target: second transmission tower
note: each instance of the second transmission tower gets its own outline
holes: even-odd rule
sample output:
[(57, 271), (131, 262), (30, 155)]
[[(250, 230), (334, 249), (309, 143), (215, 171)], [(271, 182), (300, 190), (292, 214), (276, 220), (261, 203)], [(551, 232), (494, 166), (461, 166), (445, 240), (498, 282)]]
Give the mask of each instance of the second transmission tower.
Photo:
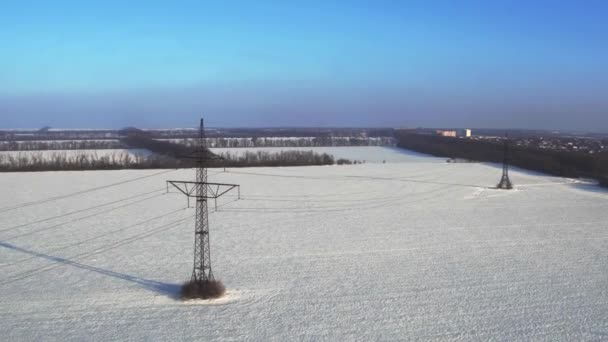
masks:
[(505, 135), (503, 151), (503, 159), (502, 176), (500, 181), (497, 186), (498, 189), (512, 189), (513, 185), (509, 177), (509, 141), (508, 136), (506, 133)]

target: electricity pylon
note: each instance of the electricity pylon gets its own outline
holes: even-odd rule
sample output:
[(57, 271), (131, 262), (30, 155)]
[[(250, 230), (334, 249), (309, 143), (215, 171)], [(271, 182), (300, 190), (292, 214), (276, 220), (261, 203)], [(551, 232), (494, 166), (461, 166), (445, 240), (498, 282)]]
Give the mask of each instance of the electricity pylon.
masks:
[(232, 189), (237, 188), (240, 196), (240, 186), (236, 184), (208, 183), (207, 162), (211, 160), (220, 159), (222, 158), (215, 156), (206, 148), (206, 144), (203, 119), (200, 120), (199, 139), (196, 150), (192, 155), (182, 157), (185, 158), (194, 159), (197, 165), (196, 170), (196, 181), (167, 181), (167, 192), (170, 184), (188, 197), (188, 207), (191, 197), (196, 199), (195, 233), (194, 256), (194, 260), (191, 281), (201, 285), (206, 282), (214, 281), (214, 277), (211, 265), (209, 231), (208, 208), (208, 199), (214, 199), (217, 210), (217, 198), (225, 194)]
[(505, 135), (503, 151), (503, 159), (502, 176), (500, 181), (497, 186), (498, 189), (512, 189), (513, 185), (509, 177), (509, 141), (508, 136), (506, 133)]

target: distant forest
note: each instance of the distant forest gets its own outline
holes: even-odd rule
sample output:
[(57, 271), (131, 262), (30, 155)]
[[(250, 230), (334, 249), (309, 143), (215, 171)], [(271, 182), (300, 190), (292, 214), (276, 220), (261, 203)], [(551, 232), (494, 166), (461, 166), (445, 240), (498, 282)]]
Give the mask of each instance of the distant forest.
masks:
[[(194, 145), (186, 145), (152, 139), (145, 135), (131, 134), (120, 141), (121, 146), (134, 149), (143, 149), (153, 152), (149, 154), (131, 154), (127, 151), (123, 151), (106, 154), (102, 153), (68, 153), (71, 151), (53, 151), (49, 153), (35, 152), (19, 154), (0, 154), (0, 171), (46, 171), (69, 170), (101, 170), (124, 169), (179, 168), (189, 168), (197, 166), (196, 161), (190, 157), (194, 155), (196, 150)], [(207, 150), (206, 157), (213, 158), (206, 162), (207, 167), (241, 167), (264, 166), (293, 166), (316, 165), (348, 164), (352, 161), (341, 159), (336, 162), (332, 156), (325, 153), (321, 154), (311, 151), (282, 151), (277, 153), (261, 152), (246, 152), (245, 154), (233, 155), (226, 153), (222, 159)]]
[[(336, 137), (332, 136), (310, 137), (253, 137), (233, 138), (227, 138), (223, 137), (217, 138), (207, 138), (206, 141), (207, 146), (213, 148), (236, 148), (259, 147), (312, 147), (335, 146), (393, 146), (397, 143), (393, 137)], [(190, 146), (197, 143), (198, 139), (182, 139), (174, 142)]]
[[(312, 151), (282, 151), (278, 153), (261, 152), (248, 152), (241, 156), (227, 154), (219, 157), (206, 148), (204, 156), (210, 160), (206, 163), (210, 167), (235, 167), (258, 166), (291, 166), (314, 165), (330, 165), (335, 163), (333, 157), (327, 154), (319, 154)], [(175, 160), (179, 167), (192, 167), (196, 166), (195, 160), (187, 157), (200, 154), (196, 152), (198, 148), (194, 139), (190, 144), (179, 144), (168, 141), (164, 141), (156, 140), (141, 134), (134, 134), (122, 139), (121, 142), (130, 148), (143, 148), (151, 151), (155, 153)]]
[[(199, 134), (199, 129), (171, 129), (141, 130), (130, 126), (119, 130), (71, 130), (51, 129), (47, 127), (39, 130), (0, 130), (0, 141), (14, 141), (91, 140), (118, 139), (124, 136), (125, 132), (136, 130), (144, 132), (154, 139), (190, 139), (197, 138)], [(205, 128), (205, 133), (208, 138), (266, 138), (279, 137), (283, 138), (334, 137), (393, 137), (394, 128), (340, 128), (333, 128)]]
[[(397, 143), (393, 137), (342, 137), (324, 136), (322, 137), (244, 137), (240, 138), (220, 137), (207, 138), (206, 141), (207, 146), (213, 148), (237, 148), (260, 147), (310, 147), (333, 146), (393, 146)], [(25, 151), (48, 150), (82, 150), (105, 149), (116, 149), (129, 148), (124, 142), (118, 139), (101, 139), (99, 140), (53, 140), (31, 141), (0, 141), (0, 151)], [(188, 138), (160, 140), (158, 141), (169, 141), (180, 145), (193, 146), (197, 143), (198, 139)]]
[(54, 150), (82, 150), (105, 149), (119, 149), (123, 147), (118, 140), (49, 140), (45, 141), (0, 141), (0, 151), (31, 151)]
[[(545, 150), (536, 148), (510, 146), (510, 164), (519, 167), (562, 177), (577, 178), (584, 177), (597, 179), (603, 187), (608, 187), (608, 154), (604, 153), (592, 154), (568, 151)], [(417, 134), (403, 131), (395, 133), (398, 141), (398, 147), (442, 157), (466, 159), (484, 162), (503, 162), (503, 144), (495, 142)]]

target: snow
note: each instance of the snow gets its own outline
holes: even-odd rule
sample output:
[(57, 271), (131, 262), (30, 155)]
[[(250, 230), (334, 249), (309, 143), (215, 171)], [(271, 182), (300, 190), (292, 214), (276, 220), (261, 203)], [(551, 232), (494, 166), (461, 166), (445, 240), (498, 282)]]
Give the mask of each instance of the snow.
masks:
[[(0, 176), (0, 310), (2, 341), (56, 340), (236, 340), (275, 341), (311, 340), (321, 341), (454, 340), (561, 341), (608, 339), (608, 193), (589, 184), (514, 170), (511, 177), (518, 190), (511, 191), (490, 189), (499, 179), (501, 169), (493, 165), (468, 163), (443, 163), (413, 155), (399, 163), (307, 167), (210, 170), (210, 181), (241, 184), (241, 201), (232, 194), (221, 199), (218, 211), (210, 214), (212, 259), (215, 274), (229, 289), (225, 299), (181, 302), (173, 298), (180, 283), (191, 275), (194, 209), (184, 209), (186, 198), (176, 193), (163, 194), (166, 179), (193, 180), (194, 170), (180, 170), (159, 174), (159, 170), (10, 173)], [(18, 209), (5, 210), (18, 204), (84, 190), (143, 176), (147, 178)], [(21, 227), (13, 227), (152, 191), (156, 192), (103, 207)], [(181, 218), (186, 219), (173, 229), (156, 229)], [(168, 213), (166, 217), (140, 225), (133, 224)], [(121, 246), (119, 241), (133, 241)]]
[(311, 151), (321, 154), (325, 153), (333, 156), (336, 160), (342, 158), (354, 161), (364, 161), (368, 163), (397, 162), (445, 162), (446, 158), (436, 158), (410, 151), (393, 147), (377, 146), (365, 146), (355, 147), (350, 146), (346, 147), (280, 147), (238, 148), (211, 148), (210, 150), (215, 153), (221, 155), (225, 155), (229, 153), (233, 156), (241, 156), (248, 152), (258, 153), (259, 152), (278, 153), (282, 151)]

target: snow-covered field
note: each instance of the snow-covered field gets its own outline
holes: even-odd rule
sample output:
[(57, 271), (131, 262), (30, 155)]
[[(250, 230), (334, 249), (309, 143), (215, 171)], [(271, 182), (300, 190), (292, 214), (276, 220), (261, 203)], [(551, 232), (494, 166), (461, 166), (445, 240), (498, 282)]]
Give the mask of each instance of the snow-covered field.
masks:
[(193, 171), (109, 171), (14, 173), (0, 175), (0, 341), (165, 340), (344, 341), (435, 340), (572, 341), (608, 339), (608, 193), (590, 185), (519, 171), (511, 173), (518, 190), (504, 191), (490, 189), (499, 179), (500, 169), (492, 165), (439, 163), (433, 158), (411, 157), (413, 162), (316, 167), (210, 170), (210, 181), (241, 184), (241, 201), (232, 196), (221, 199), (219, 210), (210, 214), (213, 273), (227, 285), (228, 295), (221, 300), (181, 302), (173, 298), (180, 283), (191, 275), (194, 209), (184, 209), (186, 198), (176, 193), (163, 194), (166, 179), (193, 179)]
[(335, 160), (342, 158), (354, 161), (355, 160), (368, 163), (397, 162), (445, 162), (446, 158), (434, 158), (423, 154), (394, 147), (376, 146), (362, 146), (358, 147), (271, 147), (249, 148), (211, 148), (210, 150), (219, 155), (225, 156), (229, 154), (233, 156), (241, 156), (248, 152), (260, 152), (277, 153), (283, 151), (311, 151), (321, 154), (325, 153), (333, 156)]

